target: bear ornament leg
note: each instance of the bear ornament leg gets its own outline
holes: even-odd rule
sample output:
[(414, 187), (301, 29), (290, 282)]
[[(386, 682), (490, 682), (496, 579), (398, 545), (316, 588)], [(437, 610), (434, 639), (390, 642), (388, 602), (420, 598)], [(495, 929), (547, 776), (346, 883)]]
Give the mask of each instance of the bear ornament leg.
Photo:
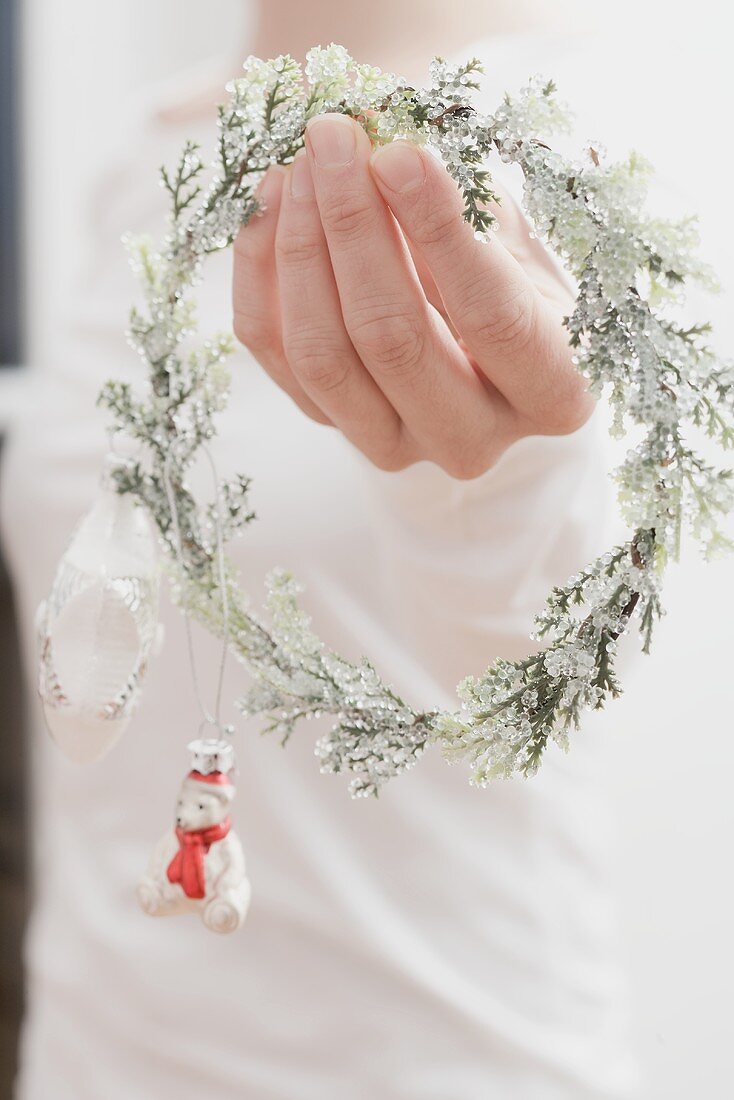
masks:
[(189, 746), (192, 756), (191, 768), (182, 783), (176, 807), (175, 826), (164, 835), (154, 849), (147, 872), (138, 885), (137, 895), (140, 906), (148, 915), (161, 916), (198, 912), (205, 926), (214, 932), (233, 932), (243, 924), (249, 905), (251, 890), (246, 874), (244, 854), (240, 841), (231, 826), (229, 811), (235, 792), (232, 776), (234, 768), (234, 749), (228, 740), (195, 740)]

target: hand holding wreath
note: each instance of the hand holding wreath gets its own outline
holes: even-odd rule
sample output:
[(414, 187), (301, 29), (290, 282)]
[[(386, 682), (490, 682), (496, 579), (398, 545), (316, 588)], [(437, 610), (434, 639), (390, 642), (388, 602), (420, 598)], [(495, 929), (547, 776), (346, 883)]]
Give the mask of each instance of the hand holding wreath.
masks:
[[(688, 437), (701, 428), (725, 449), (734, 447), (734, 368), (717, 360), (705, 326), (676, 319), (686, 286), (711, 279), (695, 254), (696, 234), (692, 220), (664, 221), (645, 210), (648, 164), (635, 153), (615, 164), (594, 148), (569, 158), (548, 144), (569, 123), (551, 82), (536, 78), (485, 115), (471, 101), (480, 67), (476, 58), (459, 67), (435, 58), (423, 88), (353, 60), (340, 45), (309, 50), (304, 69), (292, 58), (248, 59), (219, 111), (218, 155), (209, 184), (197, 145), (187, 142), (175, 170), (161, 170), (171, 209), (169, 232), (158, 250), (145, 237), (129, 242), (145, 305), (132, 311), (128, 336), (148, 370), (149, 390), (141, 400), (127, 382), (110, 382), (99, 397), (119, 428), (141, 444), (141, 459), (113, 471), (118, 492), (131, 494), (148, 509), (170, 553), (181, 606), (238, 652), (255, 679), (240, 705), (248, 715), (265, 715), (285, 741), (303, 719), (330, 714), (334, 723), (316, 746), (324, 771), (351, 773), (351, 793), (367, 796), (416, 762), (429, 742), (438, 742), (449, 759), (469, 761), (475, 783), (536, 771), (549, 742), (566, 748), (585, 711), (620, 693), (615, 661), (617, 641), (637, 623), (647, 651), (660, 609), (660, 580), (688, 528), (709, 554), (732, 545), (720, 523), (734, 508), (734, 472), (707, 461)], [(193, 291), (207, 258), (236, 240), (235, 330), (282, 387), (315, 419), (336, 425), (379, 466), (397, 468), (429, 458), (457, 477), (476, 477), (521, 435), (572, 431), (590, 414), (592, 396), (607, 395), (616, 436), (635, 433), (615, 477), (629, 536), (551, 591), (535, 625), (539, 647), (520, 661), (501, 659), (459, 685), (460, 712), (412, 707), (383, 681), (367, 658), (355, 664), (327, 648), (298, 606), (296, 582), (279, 569), (268, 580), (267, 625), (256, 616), (211, 535), (213, 514), (222, 515), (222, 539), (230, 538), (251, 520), (245, 476), (218, 485), (219, 509), (198, 501), (186, 484), (188, 469), (216, 430), (215, 415), (227, 401), (227, 336), (192, 345)], [(523, 207), (536, 238), (511, 202), (499, 206), (487, 162), (514, 163), (523, 176)], [(577, 284), (574, 303), (537, 238), (550, 244)], [(497, 223), (500, 230), (488, 246), (475, 240)], [(427, 152), (438, 152), (446, 171)]]
[(373, 150), (364, 129), (345, 115), (324, 115), (308, 123), (305, 145), (291, 166), (271, 168), (260, 190), (265, 212), (241, 230), (235, 244), (234, 314), (236, 334), (268, 372), (312, 419), (336, 426), (381, 469), (400, 469), (427, 458), (456, 478), (474, 477), (489, 469), (508, 446), (523, 435), (569, 433), (585, 423), (594, 404), (574, 364), (562, 317), (572, 311), (573, 300), (567, 285), (509, 196), (497, 210), (499, 232), (488, 249), (461, 217), (463, 203), (454, 181), (435, 158), (405, 140)]

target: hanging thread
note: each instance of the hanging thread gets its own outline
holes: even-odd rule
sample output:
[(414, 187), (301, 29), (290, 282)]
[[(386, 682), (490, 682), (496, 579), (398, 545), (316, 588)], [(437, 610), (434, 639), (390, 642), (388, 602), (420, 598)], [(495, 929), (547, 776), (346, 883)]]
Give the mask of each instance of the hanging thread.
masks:
[[(197, 703), (202, 717), (202, 725), (212, 725), (223, 735), (232, 736), (232, 728), (221, 723), (221, 705), (225, 670), (230, 641), (229, 618), (229, 604), (227, 591), (220, 486), (216, 465), (209, 448), (205, 444), (202, 448), (209, 462), (215, 489), (215, 507), (214, 511), (216, 544), (216, 560), (221, 602), (223, 640), (218, 672), (213, 716), (206, 707), (202, 697), (197, 671), (190, 617), (184, 600), (182, 605), (190, 669)], [(179, 571), (185, 577), (185, 567), (178, 510), (169, 469), (174, 452), (169, 451), (163, 465), (163, 482), (170, 513), (174, 539), (174, 550)]]

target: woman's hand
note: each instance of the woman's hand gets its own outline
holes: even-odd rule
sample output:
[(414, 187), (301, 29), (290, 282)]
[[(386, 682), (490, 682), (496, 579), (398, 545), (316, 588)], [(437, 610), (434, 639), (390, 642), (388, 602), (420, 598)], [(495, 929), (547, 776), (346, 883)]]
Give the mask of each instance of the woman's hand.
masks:
[(374, 151), (362, 127), (343, 115), (323, 115), (309, 122), (305, 148), (289, 168), (272, 167), (260, 188), (266, 211), (241, 231), (235, 243), (234, 300), (235, 332), (276, 382), (315, 420), (336, 426), (379, 468), (395, 470), (427, 458), (458, 479), (478, 476), (492, 466), (512, 442), (527, 434), (567, 434), (584, 424), (594, 405), (573, 365), (562, 318), (573, 303), (568, 290), (511, 199), (498, 210), (502, 228), (487, 246), (461, 218), (462, 200), (455, 185), (436, 158), (408, 142), (397, 142)]

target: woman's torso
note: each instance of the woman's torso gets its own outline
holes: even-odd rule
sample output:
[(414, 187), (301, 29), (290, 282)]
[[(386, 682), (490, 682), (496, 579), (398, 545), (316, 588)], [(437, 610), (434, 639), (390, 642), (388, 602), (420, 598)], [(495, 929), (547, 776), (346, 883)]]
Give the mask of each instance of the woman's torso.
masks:
[[(538, 779), (475, 790), (434, 751), (375, 800), (350, 802), (342, 778), (321, 776), (312, 750), (321, 725), (305, 726), (285, 749), (253, 723), (237, 722), (241, 773), (235, 814), (255, 895), (246, 926), (236, 937), (212, 937), (194, 918), (151, 921), (136, 908), (133, 889), (153, 844), (167, 826), (197, 720), (179, 615), (165, 603), (166, 644), (152, 665), (136, 720), (112, 754), (94, 768), (76, 768), (54, 751), (34, 713), (37, 888), (28, 942), (29, 1004), (19, 1096), (24, 1100), (122, 1100), (201, 1096), (255, 1100), (336, 1100), (348, 1096), (385, 1100), (618, 1097), (626, 1094), (630, 1071), (621, 1041), (621, 990), (614, 962), (614, 929), (603, 873), (608, 829), (594, 776), (599, 746), (581, 741), (567, 758), (551, 753)], [(411, 699), (453, 706), (453, 684), (500, 653), (520, 655), (544, 591), (586, 561), (602, 511), (603, 473), (593, 425), (567, 440), (527, 440), (477, 484), (457, 484), (427, 465), (392, 476), (372, 471), (336, 432), (311, 423), (240, 350), (233, 364), (233, 397), (215, 447), (221, 473), (238, 469), (253, 477), (253, 502), (259, 518), (232, 549), (244, 583), (257, 602), (265, 574), (275, 563), (291, 567), (306, 587), (305, 602), (323, 639), (350, 657), (366, 653)], [(4, 464), (5, 534), (31, 661), (33, 611), (47, 589), (68, 533), (91, 499), (104, 449), (103, 419), (94, 412), (94, 395), (104, 378), (139, 369), (119, 332), (132, 291), (116, 241), (125, 228), (161, 224), (151, 167), (174, 153), (183, 135), (154, 125), (99, 222), (95, 266), (79, 295), (80, 321), (59, 345), (59, 361), (38, 370), (32, 416), (18, 427)], [(200, 296), (202, 329), (228, 325), (228, 259), (216, 259)], [(201, 682), (213, 691), (218, 646), (197, 633)], [(243, 689), (245, 670), (229, 665), (226, 698)]]

